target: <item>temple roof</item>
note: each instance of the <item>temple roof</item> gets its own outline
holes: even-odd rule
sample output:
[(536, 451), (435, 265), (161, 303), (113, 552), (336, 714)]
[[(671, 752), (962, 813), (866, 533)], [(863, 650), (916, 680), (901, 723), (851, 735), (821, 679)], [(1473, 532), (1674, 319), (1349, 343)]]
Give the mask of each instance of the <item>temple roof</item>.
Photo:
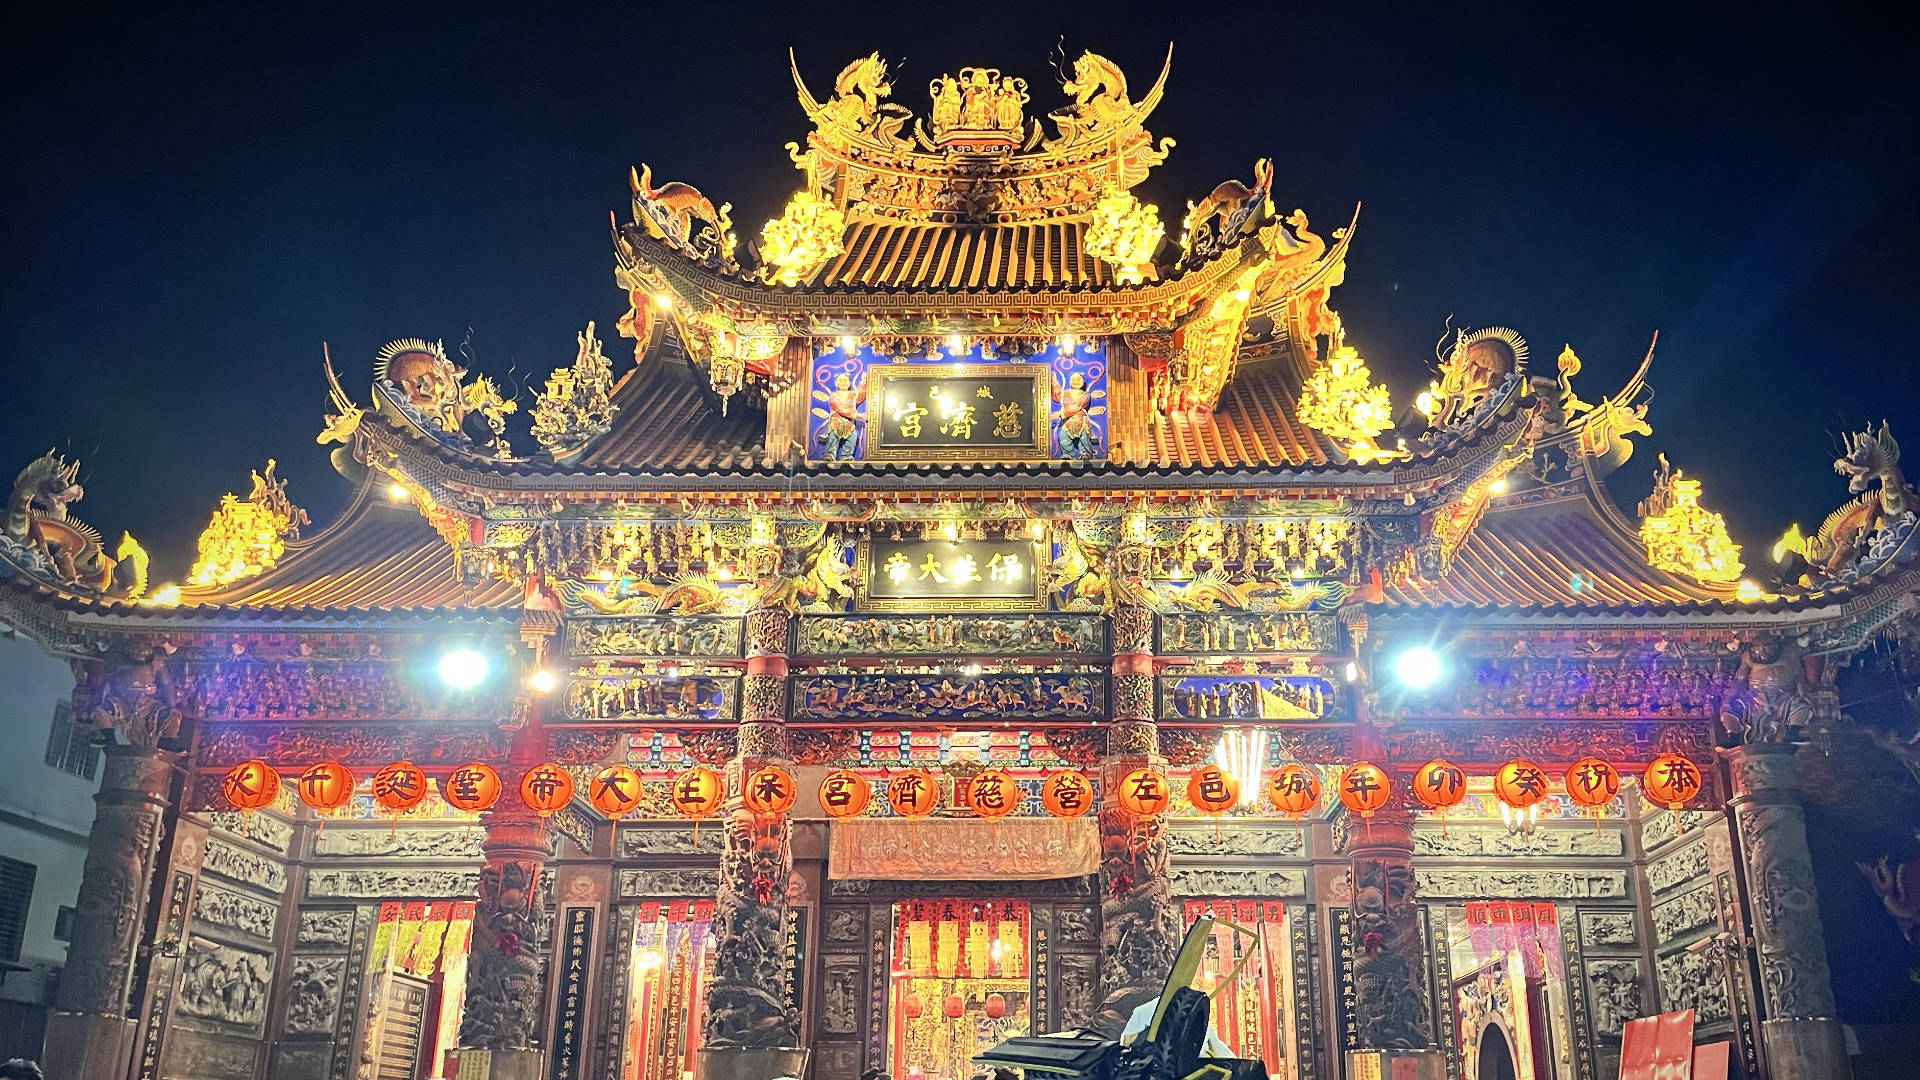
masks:
[[(860, 220), (850, 223), (843, 238), (844, 250), (815, 273), (808, 283), (830, 288), (961, 289), (983, 291), (1064, 288), (1106, 288), (1117, 283), (1112, 265), (1086, 252), (1087, 223), (1081, 220), (1028, 222), (988, 225), (956, 225)], [(1142, 271), (1152, 278), (1151, 266)]]

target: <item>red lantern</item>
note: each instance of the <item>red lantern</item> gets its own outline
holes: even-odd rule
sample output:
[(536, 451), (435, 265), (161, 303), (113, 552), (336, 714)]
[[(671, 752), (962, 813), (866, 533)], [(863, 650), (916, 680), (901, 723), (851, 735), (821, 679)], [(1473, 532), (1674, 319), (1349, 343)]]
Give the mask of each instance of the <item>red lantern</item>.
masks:
[(1648, 799), (1671, 810), (1677, 811), (1699, 794), (1702, 787), (1702, 776), (1698, 766), (1680, 754), (1668, 753), (1655, 757), (1648, 765), (1642, 776), (1642, 790)]
[(249, 760), (235, 766), (227, 772), (222, 784), (222, 791), (228, 803), (246, 815), (272, 805), (279, 791), (279, 778), (277, 773), (262, 760)]
[(1446, 759), (1435, 759), (1420, 767), (1412, 777), (1411, 790), (1416, 800), (1428, 809), (1443, 811), (1459, 804), (1466, 796), (1466, 779), (1464, 770)]
[(384, 810), (395, 813), (404, 813), (418, 806), (432, 790), (431, 782), (422, 769), (407, 760), (389, 764), (375, 774), (372, 781), (372, 790), (376, 803)]
[(1209, 763), (1193, 771), (1187, 783), (1187, 797), (1190, 804), (1204, 815), (1217, 816), (1232, 808), (1239, 801), (1238, 783), (1219, 765)]
[(902, 1009), (903, 1013), (907, 1019), (918, 1019), (923, 1013), (923, 1005), (918, 994), (909, 992), (904, 999)]
[(1075, 770), (1066, 770), (1049, 775), (1043, 784), (1041, 796), (1043, 805), (1049, 813), (1057, 817), (1071, 819), (1085, 814), (1092, 804), (1092, 784), (1085, 775)]
[(985, 819), (996, 820), (1010, 813), (1024, 801), (1024, 794), (1010, 775), (999, 769), (988, 769), (975, 775), (968, 786), (969, 798), (975, 812)]
[(1494, 778), (1494, 793), (1499, 800), (1515, 810), (1524, 810), (1538, 802), (1548, 794), (1548, 779), (1540, 766), (1528, 760), (1518, 759), (1507, 762), (1501, 766)]
[(575, 788), (573, 777), (568, 771), (549, 761), (530, 769), (523, 775), (520, 785), (521, 797), (526, 806), (544, 818), (568, 805), (574, 796)]
[(1341, 773), (1338, 793), (1341, 802), (1349, 811), (1358, 814), (1365, 822), (1388, 802), (1391, 796), (1391, 779), (1385, 771), (1372, 763), (1362, 761), (1350, 766)]
[(725, 795), (724, 780), (718, 772), (703, 766), (696, 766), (684, 771), (675, 778), (669, 790), (669, 801), (683, 815), (697, 819), (711, 814), (723, 803)]
[(351, 771), (338, 762), (329, 760), (311, 766), (302, 773), (296, 785), (297, 793), (301, 801), (322, 814), (343, 807), (352, 797), (356, 781)]
[(939, 788), (937, 780), (924, 769), (912, 768), (893, 775), (886, 788), (886, 796), (889, 804), (896, 813), (909, 819), (924, 817), (932, 813), (939, 801)]
[(446, 779), (444, 797), (448, 804), (464, 811), (476, 813), (488, 810), (497, 802), (502, 790), (502, 783), (496, 770), (485, 763), (471, 762), (452, 771)]
[(1277, 771), (1267, 782), (1267, 798), (1278, 810), (1298, 818), (1314, 808), (1321, 798), (1321, 783), (1313, 771), (1300, 764), (1290, 764)]
[(746, 777), (742, 793), (743, 805), (758, 818), (775, 818), (787, 812), (793, 805), (797, 796), (797, 787), (790, 773), (777, 766), (764, 766)]
[(589, 802), (597, 809), (617, 821), (637, 807), (641, 801), (643, 793), (639, 774), (629, 766), (616, 764), (608, 767), (596, 774), (589, 786)]
[(840, 769), (832, 771), (823, 779), (819, 789), (819, 797), (824, 812), (832, 818), (843, 819), (860, 815), (870, 803), (871, 789), (866, 780), (851, 769)]
[(964, 1001), (960, 995), (955, 994), (947, 996), (944, 1003), (944, 1014), (950, 1019), (959, 1019), (964, 1013)]
[(984, 1013), (990, 1019), (1001, 1019), (1006, 1013), (1006, 1001), (1001, 993), (991, 993), (984, 1002)]
[(1569, 798), (1579, 806), (1591, 809), (1605, 806), (1618, 796), (1622, 781), (1617, 770), (1609, 763), (1596, 757), (1587, 757), (1575, 762), (1567, 771), (1564, 779)]
[(1165, 812), (1171, 800), (1170, 787), (1165, 777), (1149, 768), (1140, 768), (1126, 775), (1121, 781), (1115, 796), (1117, 803), (1122, 810), (1137, 818), (1154, 818)]

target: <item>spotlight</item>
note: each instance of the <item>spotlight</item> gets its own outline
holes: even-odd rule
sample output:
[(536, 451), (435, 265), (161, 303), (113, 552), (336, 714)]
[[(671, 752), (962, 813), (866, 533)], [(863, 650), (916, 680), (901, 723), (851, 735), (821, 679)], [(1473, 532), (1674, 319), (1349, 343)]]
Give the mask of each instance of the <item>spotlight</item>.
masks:
[(673, 301), (672, 297), (664, 293), (654, 295), (654, 300), (656, 305), (662, 309), (670, 309), (673, 305)]
[(1356, 662), (1350, 661), (1344, 665), (1343, 675), (1346, 682), (1350, 683), (1357, 682), (1359, 675), (1359, 670)]
[(1496, 495), (1505, 493), (1507, 489), (1507, 482), (1504, 477), (1493, 481), (1489, 486), (1489, 490)]
[(477, 685), (487, 677), (490, 664), (484, 655), (472, 649), (457, 648), (442, 655), (437, 666), (438, 675), (447, 685), (456, 689), (469, 689)]
[(946, 340), (946, 348), (950, 355), (957, 356), (964, 354), (966, 350), (965, 340), (960, 334), (950, 334)]
[(557, 678), (551, 670), (541, 669), (533, 673), (529, 680), (529, 684), (536, 692), (544, 694), (551, 691), (557, 683)]
[(387, 492), (391, 500), (397, 502), (402, 502), (407, 501), (409, 494), (407, 489), (402, 483), (394, 482), (389, 485)]
[(1431, 648), (1424, 646), (1413, 646), (1400, 653), (1394, 663), (1395, 678), (1402, 685), (1415, 690), (1425, 689), (1439, 680), (1444, 673), (1444, 665), (1440, 656)]

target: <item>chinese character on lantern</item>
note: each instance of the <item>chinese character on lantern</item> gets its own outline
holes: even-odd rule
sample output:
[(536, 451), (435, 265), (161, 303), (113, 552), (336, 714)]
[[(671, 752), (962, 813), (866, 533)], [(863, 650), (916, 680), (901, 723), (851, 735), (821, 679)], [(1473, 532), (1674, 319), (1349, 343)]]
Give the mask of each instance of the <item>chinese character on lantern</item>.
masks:
[(301, 774), (296, 786), (299, 798), (310, 807), (323, 814), (342, 807), (351, 799), (356, 781), (351, 771), (337, 761), (323, 761), (310, 767)]
[(377, 772), (372, 780), (372, 792), (376, 802), (382, 809), (396, 813), (404, 813), (419, 805), (431, 791), (431, 783), (421, 769), (407, 760), (387, 765)]
[(1166, 810), (1171, 800), (1171, 793), (1165, 777), (1151, 769), (1141, 768), (1127, 774), (1120, 782), (1116, 796), (1118, 804), (1123, 811), (1137, 818), (1151, 818), (1159, 816)]
[(982, 818), (997, 819), (1010, 813), (1024, 800), (1024, 796), (1011, 776), (1001, 770), (990, 769), (977, 774), (972, 780), (968, 789), (973, 808)]
[(904, 817), (915, 818), (927, 816), (935, 809), (939, 799), (939, 784), (932, 775), (924, 770), (916, 768), (897, 773), (889, 780), (886, 790), (887, 801), (894, 811)]
[(819, 796), (823, 811), (830, 817), (841, 819), (857, 816), (865, 810), (871, 800), (871, 789), (866, 780), (851, 769), (837, 769), (827, 774), (820, 783)]
[(669, 801), (683, 815), (697, 819), (709, 815), (720, 806), (724, 799), (724, 782), (719, 773), (703, 766), (694, 766), (675, 777), (669, 789)]
[(1547, 795), (1548, 781), (1545, 772), (1540, 766), (1528, 760), (1516, 759), (1501, 766), (1494, 778), (1494, 792), (1498, 799), (1515, 810), (1527, 809)]
[(1676, 811), (1699, 794), (1702, 786), (1702, 778), (1699, 768), (1690, 760), (1678, 754), (1669, 753), (1657, 756), (1648, 765), (1642, 776), (1642, 790), (1650, 801)]
[(477, 813), (491, 808), (499, 797), (502, 787), (497, 771), (485, 763), (471, 762), (450, 772), (445, 783), (445, 801), (458, 809)]
[(1362, 761), (1350, 766), (1341, 774), (1338, 794), (1343, 805), (1366, 820), (1387, 803), (1391, 795), (1391, 780), (1386, 772), (1374, 764)]
[(638, 806), (642, 798), (641, 779), (638, 773), (628, 766), (615, 764), (598, 772), (589, 785), (589, 802), (611, 818), (618, 820)]
[(1227, 811), (1239, 800), (1238, 784), (1218, 764), (1207, 764), (1195, 770), (1189, 777), (1187, 788), (1188, 802), (1202, 813), (1216, 816)]
[(1092, 806), (1092, 784), (1085, 775), (1075, 770), (1065, 770), (1048, 776), (1042, 787), (1042, 803), (1049, 813), (1061, 818), (1076, 818), (1087, 812)]
[(758, 818), (777, 818), (791, 808), (797, 796), (797, 788), (791, 774), (777, 766), (764, 766), (745, 778), (742, 796), (745, 807)]
[(520, 787), (523, 802), (543, 818), (563, 808), (572, 800), (575, 789), (572, 775), (555, 763), (545, 763), (528, 770), (523, 776)]
[(222, 785), (222, 792), (229, 804), (246, 814), (265, 808), (273, 803), (279, 791), (279, 776), (262, 760), (250, 760), (235, 766), (225, 775)]
[(1298, 817), (1313, 809), (1319, 802), (1321, 795), (1321, 784), (1314, 772), (1299, 764), (1290, 764), (1277, 771), (1267, 782), (1268, 800), (1280, 811)]

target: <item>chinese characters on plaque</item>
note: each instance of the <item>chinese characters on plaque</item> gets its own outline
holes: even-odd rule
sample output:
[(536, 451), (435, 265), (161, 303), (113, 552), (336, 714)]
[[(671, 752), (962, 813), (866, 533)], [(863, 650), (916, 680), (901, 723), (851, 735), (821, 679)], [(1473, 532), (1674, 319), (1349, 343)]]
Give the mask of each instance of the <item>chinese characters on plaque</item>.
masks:
[(1036, 573), (1037, 545), (1032, 541), (1016, 539), (935, 540), (874, 538), (861, 551), (866, 606), (872, 610), (930, 610), (929, 604), (964, 607), (982, 602), (1011, 603), (1037, 606), (1040, 586)]

